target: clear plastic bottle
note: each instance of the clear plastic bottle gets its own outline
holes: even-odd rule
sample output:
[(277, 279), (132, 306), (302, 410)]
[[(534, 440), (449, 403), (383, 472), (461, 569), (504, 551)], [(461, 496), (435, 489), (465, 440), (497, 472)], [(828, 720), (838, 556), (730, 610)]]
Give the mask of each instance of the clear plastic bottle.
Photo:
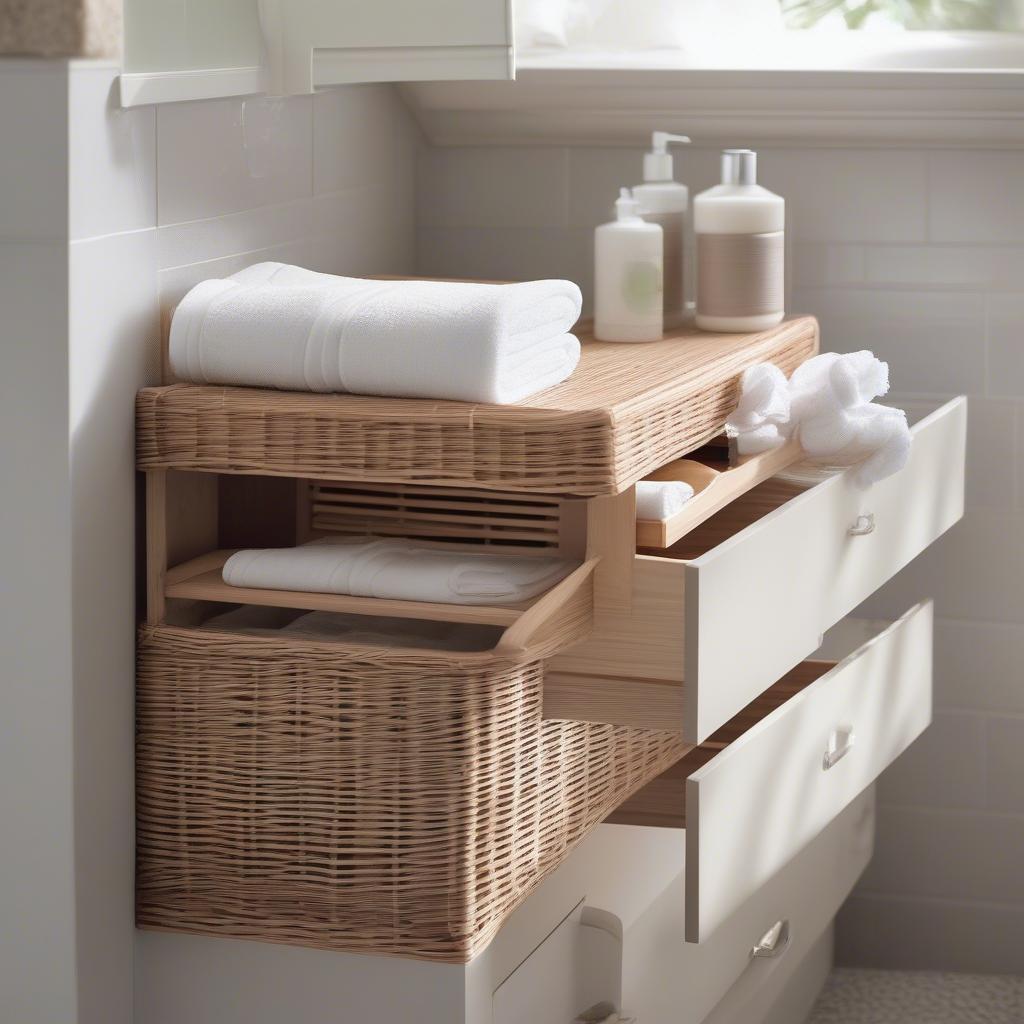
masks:
[(703, 330), (719, 332), (743, 332), (765, 330), (779, 323), (784, 315), (784, 237), (785, 199), (756, 184), (756, 153), (749, 150), (725, 150), (722, 155), (722, 183), (701, 193), (694, 199), (693, 214), (697, 253), (696, 325)]
[(628, 188), (623, 188), (616, 203), (616, 219), (595, 229), (595, 336), (598, 340), (622, 342), (643, 342), (661, 339), (663, 331), (663, 232), (659, 225), (645, 222), (638, 214), (638, 205)]

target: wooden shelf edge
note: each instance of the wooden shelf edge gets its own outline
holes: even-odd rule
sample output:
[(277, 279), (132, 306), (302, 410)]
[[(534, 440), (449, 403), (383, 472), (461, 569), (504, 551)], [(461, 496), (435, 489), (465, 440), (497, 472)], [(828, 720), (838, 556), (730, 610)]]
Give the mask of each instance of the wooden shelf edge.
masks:
[[(798, 461), (804, 456), (798, 441), (792, 440), (784, 445), (765, 453), (745, 457), (734, 467), (722, 472), (703, 489), (696, 493), (676, 515), (665, 521), (637, 520), (636, 543), (638, 548), (664, 549), (669, 547), (739, 496)], [(690, 460), (683, 459), (663, 467), (644, 479), (669, 481), (673, 479), (673, 467)]]
[(462, 605), (375, 598), (231, 586), (222, 580), (223, 565), (233, 552), (224, 550), (209, 553), (167, 570), (164, 594), (167, 598), (199, 600), (223, 603), (256, 605), (307, 610), (486, 625), (510, 626), (518, 621), (528, 609), (541, 601), (550, 590), (529, 602), (507, 605)]

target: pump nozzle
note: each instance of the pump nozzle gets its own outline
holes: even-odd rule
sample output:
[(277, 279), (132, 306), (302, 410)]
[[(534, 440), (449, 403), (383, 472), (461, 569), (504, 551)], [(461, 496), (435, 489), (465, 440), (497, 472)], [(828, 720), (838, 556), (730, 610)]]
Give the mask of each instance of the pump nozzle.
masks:
[(653, 131), (652, 136), (652, 146), (651, 151), (645, 154), (643, 169), (645, 182), (664, 181), (671, 181), (673, 176), (673, 157), (668, 151), (668, 143), (675, 142), (685, 144), (691, 141), (688, 136), (659, 131)]

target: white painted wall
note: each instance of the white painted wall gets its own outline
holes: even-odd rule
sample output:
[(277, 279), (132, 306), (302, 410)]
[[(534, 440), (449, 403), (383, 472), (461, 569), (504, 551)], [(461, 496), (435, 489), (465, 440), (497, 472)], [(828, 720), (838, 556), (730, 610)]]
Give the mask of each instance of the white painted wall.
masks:
[[(962, 391), (971, 395), (967, 518), (866, 606), (866, 613), (897, 616), (922, 596), (936, 596), (937, 681), (935, 726), (883, 777), (877, 852), (873, 866), (838, 921), (837, 956), (845, 963), (1024, 973), (1024, 744), (1024, 474), (1021, 469), (1024, 395), (1024, 151), (775, 147), (760, 151), (760, 181), (788, 199), (790, 309), (820, 317), (825, 350), (871, 349), (890, 362), (896, 399), (927, 404)], [(641, 152), (626, 149), (467, 147), (427, 149), (418, 174), (417, 269), (422, 274), (508, 278), (568, 276), (592, 290), (592, 228), (607, 218), (618, 187), (639, 181)], [(717, 150), (694, 145), (677, 155), (678, 176), (696, 192), (717, 181)]]
[(139, 999), (146, 1001), (146, 956), (156, 939), (133, 929), (133, 683), (136, 568), (133, 403), (137, 388), (157, 380), (160, 312), (196, 281), (264, 259), (292, 260), (326, 271), (356, 274), (411, 272), (413, 262), (413, 180), (419, 131), (390, 86), (356, 86), (288, 100), (235, 99), (121, 111), (117, 103), (116, 67), (101, 62), (0, 61), (0, 359), (0, 473), (6, 482), (0, 543), (0, 822), (0, 1020), (20, 1024), (128, 1024), (133, 1018), (133, 947), (138, 963)]

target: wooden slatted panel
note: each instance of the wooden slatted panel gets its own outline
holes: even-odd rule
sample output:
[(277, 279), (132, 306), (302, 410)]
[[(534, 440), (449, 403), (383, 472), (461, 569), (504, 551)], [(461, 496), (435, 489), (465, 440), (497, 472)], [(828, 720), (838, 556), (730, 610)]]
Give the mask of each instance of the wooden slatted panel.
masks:
[(507, 552), (522, 551), (555, 550), (559, 548), (562, 501), (553, 497), (416, 485), (342, 483), (309, 481), (312, 529), (317, 533), (406, 537), (411, 539), (495, 547)]

